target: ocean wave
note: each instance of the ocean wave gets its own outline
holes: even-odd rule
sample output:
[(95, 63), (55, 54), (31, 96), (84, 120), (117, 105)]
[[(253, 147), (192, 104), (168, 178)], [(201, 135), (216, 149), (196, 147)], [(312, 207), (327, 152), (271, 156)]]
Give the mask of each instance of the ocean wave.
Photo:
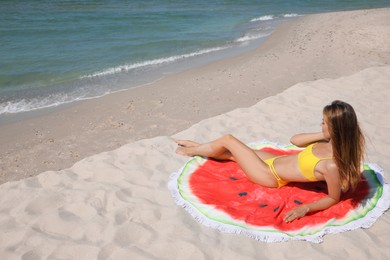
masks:
[(40, 97), (29, 99), (22, 99), (4, 102), (0, 104), (0, 115), (5, 114), (13, 114), (41, 109), (59, 106), (60, 105), (69, 103), (80, 100), (87, 99), (84, 95), (77, 96), (70, 94), (60, 93), (58, 94), (53, 94), (46, 97)]
[(266, 15), (259, 17), (251, 19), (250, 22), (265, 21), (273, 20), (279, 18), (291, 18), (300, 16), (299, 14), (293, 13), (287, 13), (289, 14), (277, 15), (279, 16), (271, 15)]
[(81, 77), (81, 79), (86, 78), (90, 78), (114, 74), (122, 72), (125, 72), (136, 69), (149, 66), (155, 66), (174, 62), (180, 60), (194, 57), (217, 51), (223, 50), (228, 48), (228, 46), (223, 46), (225, 47), (218, 47), (206, 49), (186, 54), (179, 55), (163, 58), (151, 60), (146, 61), (132, 64), (122, 65), (117, 67), (111, 68), (87, 75)]
[(266, 37), (270, 35), (270, 33), (259, 33), (261, 34), (256, 34), (246, 35), (237, 39), (237, 40), (235, 41), (240, 43), (249, 41), (258, 39)]
[(284, 14), (283, 17), (285, 18), (289, 18), (301, 16), (301, 15), (295, 13), (292, 13), (288, 14)]
[(254, 18), (250, 20), (251, 22), (262, 21), (272, 20), (274, 19), (274, 15), (264, 15), (266, 16), (257, 17), (259, 18)]

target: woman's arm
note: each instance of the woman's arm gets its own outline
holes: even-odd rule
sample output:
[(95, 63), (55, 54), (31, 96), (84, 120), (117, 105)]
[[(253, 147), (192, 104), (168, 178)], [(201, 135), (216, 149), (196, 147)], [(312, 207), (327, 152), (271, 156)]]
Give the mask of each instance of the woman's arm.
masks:
[(312, 143), (325, 140), (325, 138), (322, 132), (318, 132), (316, 133), (303, 133), (292, 136), (290, 140), (291, 143), (299, 147), (304, 147)]
[(322, 210), (326, 209), (339, 202), (341, 194), (341, 187), (339, 179), (339, 175), (337, 167), (335, 164), (331, 164), (327, 169), (327, 173), (323, 175), (327, 184), (328, 190), (328, 196), (322, 198), (312, 203), (306, 204), (294, 209), (287, 213), (284, 219), (286, 222), (290, 222), (297, 218), (301, 218), (308, 213)]

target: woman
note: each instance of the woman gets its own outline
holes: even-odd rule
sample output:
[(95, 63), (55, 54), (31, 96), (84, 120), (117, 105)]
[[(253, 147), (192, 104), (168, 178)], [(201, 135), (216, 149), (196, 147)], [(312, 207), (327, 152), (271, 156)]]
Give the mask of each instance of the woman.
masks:
[(302, 205), (288, 212), (284, 218), (285, 222), (290, 222), (311, 212), (327, 209), (339, 201), (342, 192), (355, 189), (360, 179), (360, 167), (364, 152), (364, 137), (359, 126), (355, 112), (351, 105), (337, 100), (323, 108), (322, 131), (317, 133), (304, 133), (293, 136), (290, 141), (297, 147), (307, 147), (298, 154), (275, 157), (275, 155), (262, 151), (253, 150), (231, 135), (227, 135), (209, 143), (201, 144), (191, 141), (182, 140), (177, 142), (179, 146), (176, 151), (179, 154), (189, 156), (199, 155), (219, 160), (231, 160), (236, 161), (250, 180), (255, 183), (268, 187), (280, 188), (290, 182), (326, 181), (329, 195), (311, 203)]

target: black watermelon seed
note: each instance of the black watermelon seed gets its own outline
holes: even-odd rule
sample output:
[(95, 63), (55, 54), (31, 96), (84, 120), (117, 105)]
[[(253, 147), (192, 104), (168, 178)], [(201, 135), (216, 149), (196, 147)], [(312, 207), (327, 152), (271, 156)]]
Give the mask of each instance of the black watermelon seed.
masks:
[(240, 196), (240, 197), (248, 195), (247, 194), (247, 192), (241, 192), (237, 194)]
[(297, 200), (294, 200), (294, 204), (295, 203), (299, 205), (301, 205), (303, 203)]
[(262, 208), (269, 206), (266, 204), (259, 204), (259, 207)]
[(276, 207), (273, 211), (275, 212), (278, 211), (279, 207), (280, 206)]
[(229, 179), (234, 181), (238, 179), (234, 177), (229, 177), (231, 178)]

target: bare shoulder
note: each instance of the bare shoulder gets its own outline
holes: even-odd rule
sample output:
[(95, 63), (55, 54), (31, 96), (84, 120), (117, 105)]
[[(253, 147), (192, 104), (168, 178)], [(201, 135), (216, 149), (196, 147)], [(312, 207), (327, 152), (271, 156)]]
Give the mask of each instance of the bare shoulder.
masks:
[(339, 175), (339, 171), (337, 165), (334, 160), (327, 160), (327, 163), (325, 165), (325, 170), (323, 174), (329, 176), (329, 177), (332, 176), (338, 177)]

